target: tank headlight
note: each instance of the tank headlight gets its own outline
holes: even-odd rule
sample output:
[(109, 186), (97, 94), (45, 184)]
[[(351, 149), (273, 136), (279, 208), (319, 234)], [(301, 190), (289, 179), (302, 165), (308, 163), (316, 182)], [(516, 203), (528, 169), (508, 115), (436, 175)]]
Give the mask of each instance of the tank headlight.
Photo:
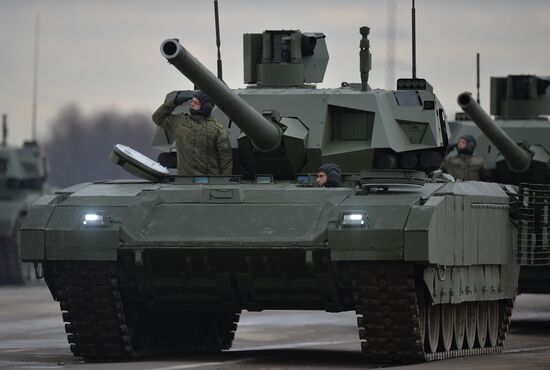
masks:
[(81, 222), (82, 226), (86, 227), (107, 226), (109, 223), (109, 219), (107, 214), (103, 212), (91, 212), (83, 214)]
[(347, 212), (341, 214), (339, 220), (339, 226), (342, 228), (364, 228), (368, 226), (368, 218), (365, 212)]

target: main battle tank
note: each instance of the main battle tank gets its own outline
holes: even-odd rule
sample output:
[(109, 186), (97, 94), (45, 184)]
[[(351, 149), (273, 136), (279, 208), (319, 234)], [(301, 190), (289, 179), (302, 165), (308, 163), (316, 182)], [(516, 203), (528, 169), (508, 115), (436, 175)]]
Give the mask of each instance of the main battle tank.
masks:
[(518, 185), (517, 208), (514, 218), (519, 227), (517, 238), (517, 254), (521, 269), (519, 284), (519, 293), (550, 293), (550, 249), (548, 229), (548, 217), (550, 200), (550, 123), (544, 115), (550, 114), (550, 79), (533, 76), (509, 76), (505, 78), (493, 78), (491, 83), (492, 91), (491, 112), (496, 115), (495, 121), (474, 101), (469, 93), (459, 94), (458, 103), (478, 127), (481, 132), (477, 132), (470, 127), (472, 121), (459, 121), (456, 136), (460, 137), (466, 131), (477, 136), (480, 147), (475, 153), (485, 158), (492, 170), (497, 182)]
[[(116, 146), (110, 159), (144, 180), (106, 181), (76, 185), (37, 200), (22, 226), (23, 258), (42, 265), (45, 278), (55, 300), (59, 300), (72, 352), (89, 360), (127, 359), (154, 353), (225, 350), (231, 347), (241, 310), (288, 309), (324, 310), (329, 312), (356, 311), (361, 348), (371, 361), (388, 363), (424, 361), (500, 351), (507, 331), (519, 272), (514, 250), (515, 225), (509, 221), (509, 195), (497, 184), (474, 182), (456, 184), (436, 170), (448, 143), (448, 128), (444, 111), (429, 84), (423, 79), (399, 79), (395, 92), (369, 88), (370, 56), (367, 27), (362, 27), (360, 47), (361, 83), (344, 83), (339, 88), (319, 89), (313, 84), (322, 81), (328, 57), (324, 34), (284, 30), (244, 35), (246, 89), (232, 90), (203, 66), (175, 39), (166, 40), (160, 48), (164, 57), (217, 103), (216, 118), (229, 130), (235, 163), (233, 176), (173, 176), (165, 167), (123, 146)], [(314, 173), (323, 162), (337, 162), (346, 173), (341, 188), (313, 187)], [(154, 144), (169, 149), (172, 141), (168, 133), (159, 131)]]
[(21, 284), (35, 279), (35, 272), (31, 263), (21, 263), (19, 240), (19, 231), (24, 217), (30, 208), (33, 202), (37, 200), (45, 190), (44, 185), (47, 174), (45, 158), (36, 142), (25, 142), (22, 148), (8, 146), (6, 142), (7, 134), (7, 116), (3, 114), (3, 138), (0, 148), (0, 273), (0, 284)]

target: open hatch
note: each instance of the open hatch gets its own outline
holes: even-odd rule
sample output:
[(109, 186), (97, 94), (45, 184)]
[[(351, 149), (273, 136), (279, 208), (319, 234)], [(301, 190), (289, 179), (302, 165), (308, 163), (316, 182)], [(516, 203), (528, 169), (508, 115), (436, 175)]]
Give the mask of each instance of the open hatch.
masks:
[(165, 181), (171, 175), (168, 169), (157, 162), (137, 151), (127, 146), (120, 144), (114, 145), (114, 147), (109, 157), (114, 163), (120, 166), (129, 173), (140, 178), (152, 181), (160, 182)]

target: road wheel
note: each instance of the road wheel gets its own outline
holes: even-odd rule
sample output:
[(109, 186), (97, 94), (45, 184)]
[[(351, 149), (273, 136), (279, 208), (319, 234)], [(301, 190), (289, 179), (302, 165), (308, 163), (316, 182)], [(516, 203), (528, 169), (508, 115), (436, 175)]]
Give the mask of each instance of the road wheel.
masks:
[(451, 304), (442, 304), (440, 310), (441, 308), (441, 321), (440, 346), (439, 351), (450, 351), (453, 339), (453, 310)]
[(440, 305), (430, 305), (427, 309), (427, 317), (426, 322), (427, 326), (426, 339), (426, 352), (430, 353), (434, 353), (437, 351), (440, 334), (440, 324), (441, 316)]
[(466, 328), (466, 319), (467, 315), (466, 308), (466, 303), (459, 304), (452, 304), (453, 328), (453, 348), (459, 350), (463, 348), (465, 334)]
[(487, 313), (488, 306), (486, 301), (481, 302), (476, 302), (477, 306), (476, 315), (477, 326), (476, 324), (477, 331), (476, 329), (477, 335), (477, 343), (481, 349), (482, 348), (485, 347), (487, 335), (488, 311)]
[(468, 349), (471, 349), (475, 347), (476, 331), (476, 325), (477, 319), (476, 321), (477, 313), (476, 315), (477, 307), (475, 302), (467, 302), (462, 304), (464, 304), (466, 309), (465, 335), (465, 340), (466, 338), (465, 344)]
[(488, 327), (488, 345), (492, 347), (496, 346), (497, 344), (499, 328), (500, 315), (499, 308), (499, 301), (491, 301), (487, 303)]

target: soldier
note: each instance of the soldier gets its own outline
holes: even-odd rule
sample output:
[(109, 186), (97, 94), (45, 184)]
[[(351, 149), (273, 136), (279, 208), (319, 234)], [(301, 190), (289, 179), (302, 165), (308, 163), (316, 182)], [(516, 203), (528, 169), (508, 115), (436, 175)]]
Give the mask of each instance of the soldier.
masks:
[(474, 153), (476, 146), (476, 141), (473, 136), (467, 135), (459, 138), (458, 142), (455, 146), (458, 153), (457, 155), (444, 160), (441, 165), (441, 169), (445, 172), (450, 174), (457, 179), (466, 181), (470, 180), (477, 181), (487, 181), (490, 177), (490, 172), (486, 167), (485, 162), (482, 158), (474, 155)]
[[(174, 99), (164, 103), (153, 113), (152, 118), (155, 124), (167, 130), (175, 139), (177, 154), (177, 175), (182, 176), (207, 175), (230, 175), (232, 170), (232, 154), (228, 136), (224, 128), (210, 115), (214, 107), (213, 101), (201, 91), (190, 92), (182, 91), (175, 95)], [(175, 107), (190, 99), (189, 108), (189, 113), (171, 114)]]
[(341, 170), (339, 166), (333, 163), (327, 163), (319, 167), (316, 179), (316, 183), (318, 187), (336, 187), (340, 186), (341, 178)]

